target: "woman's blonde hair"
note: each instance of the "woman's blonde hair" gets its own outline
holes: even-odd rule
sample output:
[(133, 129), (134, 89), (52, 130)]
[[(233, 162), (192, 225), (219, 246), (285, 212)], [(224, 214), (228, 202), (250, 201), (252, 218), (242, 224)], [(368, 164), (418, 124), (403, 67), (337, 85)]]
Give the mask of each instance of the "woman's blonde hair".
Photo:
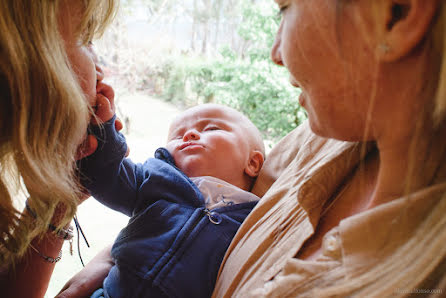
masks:
[(439, 67), (439, 73), (437, 79), (438, 83), (437, 84), (435, 100), (434, 105), (434, 120), (436, 124), (440, 124), (445, 120), (446, 116), (446, 36), (445, 38), (446, 30), (446, 5), (444, 0), (442, 0), (439, 9), (439, 13), (433, 26), (431, 36), (433, 43), (433, 51), (437, 58)]
[[(71, 5), (65, 0), (1, 0), (0, 7), (0, 148), (0, 264), (7, 264), (23, 255), (32, 239), (48, 230), (48, 225), (54, 214), (56, 206), (65, 210), (63, 218), (57, 223), (59, 227), (68, 223), (74, 215), (81, 194), (75, 173), (75, 162), (74, 157), (78, 146), (84, 137), (89, 120), (90, 108), (69, 62), (59, 30), (59, 11), (62, 5)], [(85, 42), (101, 34), (114, 16), (117, 4), (116, 0), (84, 0), (82, 19), (76, 31), (81, 41)], [(29, 197), (28, 203), (37, 215), (36, 220), (27, 212), (22, 213), (17, 205), (20, 195)]]
[[(313, 289), (314, 297), (405, 297), (423, 290), (435, 297), (444, 295), (446, 283), (446, 216), (444, 212), (446, 208), (446, 193), (444, 193), (439, 200), (432, 212), (424, 219), (423, 223), (414, 230), (411, 238), (391, 255), (378, 262), (374, 268), (353, 278), (346, 278), (345, 272), (337, 267), (332, 273), (338, 277), (334, 286), (323, 287), (316, 285)], [(436, 17), (433, 21), (431, 29), (423, 42), (430, 47), (431, 57), (435, 62), (437, 68), (429, 71), (426, 77), (421, 77), (420, 80), (424, 80), (424, 91), (432, 88), (434, 92), (432, 107), (427, 108), (432, 114), (432, 125), (437, 128), (445, 125), (446, 115), (446, 0), (441, 0)], [(414, 138), (410, 147), (417, 146), (417, 142), (423, 135), (423, 131), (414, 132)], [(389, 228), (398, 229), (398, 217), (394, 221), (394, 226)], [(406, 199), (411, 200), (411, 193), (406, 193)], [(409, 171), (421, 170), (413, 168)]]

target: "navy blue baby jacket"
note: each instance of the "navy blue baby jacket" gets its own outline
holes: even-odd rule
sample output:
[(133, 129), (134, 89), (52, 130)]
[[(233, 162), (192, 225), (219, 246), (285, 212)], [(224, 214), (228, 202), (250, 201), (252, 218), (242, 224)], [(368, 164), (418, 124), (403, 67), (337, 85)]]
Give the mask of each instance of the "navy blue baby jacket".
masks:
[(142, 164), (135, 164), (124, 157), (127, 147), (124, 137), (114, 129), (115, 116), (101, 128), (96, 126), (92, 128), (99, 141), (97, 152), (80, 162), (81, 176), (82, 183), (98, 201), (111, 208), (131, 217), (128, 224), (119, 234), (112, 248), (112, 256), (116, 264), (111, 270), (103, 285), (106, 296), (117, 297), (210, 297), (214, 287), (218, 270), (226, 250), (239, 227), (257, 202), (252, 202), (232, 205), (210, 211), (205, 208), (203, 196), (194, 183), (176, 167), (172, 157), (166, 149), (161, 148), (156, 151), (155, 158), (151, 158)]

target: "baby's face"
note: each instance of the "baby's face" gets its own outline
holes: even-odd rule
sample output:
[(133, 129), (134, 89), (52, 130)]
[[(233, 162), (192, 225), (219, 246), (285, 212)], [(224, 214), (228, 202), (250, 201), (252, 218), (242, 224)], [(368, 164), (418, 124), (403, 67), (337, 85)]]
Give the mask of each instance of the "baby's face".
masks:
[(175, 119), (171, 126), (169, 131), (168, 142), (166, 147), (173, 157), (178, 168), (184, 172), (188, 177), (208, 176), (212, 176), (223, 180), (234, 185), (239, 186), (243, 179), (245, 167), (247, 166), (251, 150), (251, 146), (246, 135), (248, 130), (244, 119), (227, 108), (214, 105), (202, 105), (188, 110)]

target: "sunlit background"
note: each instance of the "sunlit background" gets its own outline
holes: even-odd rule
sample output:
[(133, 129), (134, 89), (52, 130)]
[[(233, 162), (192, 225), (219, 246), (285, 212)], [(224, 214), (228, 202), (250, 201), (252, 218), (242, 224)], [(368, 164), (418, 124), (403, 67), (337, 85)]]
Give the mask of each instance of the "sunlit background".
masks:
[[(298, 125), (306, 117), (297, 100), (299, 90), (289, 86), (286, 70), (271, 63), (269, 53), (280, 19), (273, 0), (122, 0), (119, 15), (102, 39), (94, 42), (95, 47), (106, 74), (106, 79), (115, 89), (118, 114), (125, 124), (124, 132), (131, 150), (130, 158), (139, 163), (152, 156), (156, 148), (164, 145), (170, 121), (185, 108), (201, 103), (212, 102), (227, 104), (245, 113), (263, 132), (268, 150), (281, 137)], [(113, 242), (118, 232), (126, 225), (128, 218), (101, 205), (91, 198), (79, 206), (78, 218), (90, 244), (88, 249), (81, 238), (80, 245), (81, 255), (86, 264), (105, 246)], [(69, 278), (83, 268), (78, 256), (77, 240), (76, 236), (73, 243), (73, 257), (68, 243), (64, 244), (62, 260), (57, 264), (46, 297), (54, 297)]]

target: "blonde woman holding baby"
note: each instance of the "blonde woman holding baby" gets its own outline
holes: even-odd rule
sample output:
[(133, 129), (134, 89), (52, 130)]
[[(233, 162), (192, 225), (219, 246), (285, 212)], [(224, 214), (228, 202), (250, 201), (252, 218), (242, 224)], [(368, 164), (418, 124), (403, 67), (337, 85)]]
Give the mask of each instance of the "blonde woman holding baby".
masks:
[(276, 0), (283, 18), (272, 50), (272, 61), (289, 69), (291, 84), (303, 90), (299, 100), (308, 113), (309, 121), (287, 136), (268, 157), (253, 192), (264, 196), (243, 224), (230, 246), (222, 265), (213, 297), (399, 297), (414, 294), (444, 295), (446, 288), (446, 69), (445, 57), (446, 1), (396, 0)]

